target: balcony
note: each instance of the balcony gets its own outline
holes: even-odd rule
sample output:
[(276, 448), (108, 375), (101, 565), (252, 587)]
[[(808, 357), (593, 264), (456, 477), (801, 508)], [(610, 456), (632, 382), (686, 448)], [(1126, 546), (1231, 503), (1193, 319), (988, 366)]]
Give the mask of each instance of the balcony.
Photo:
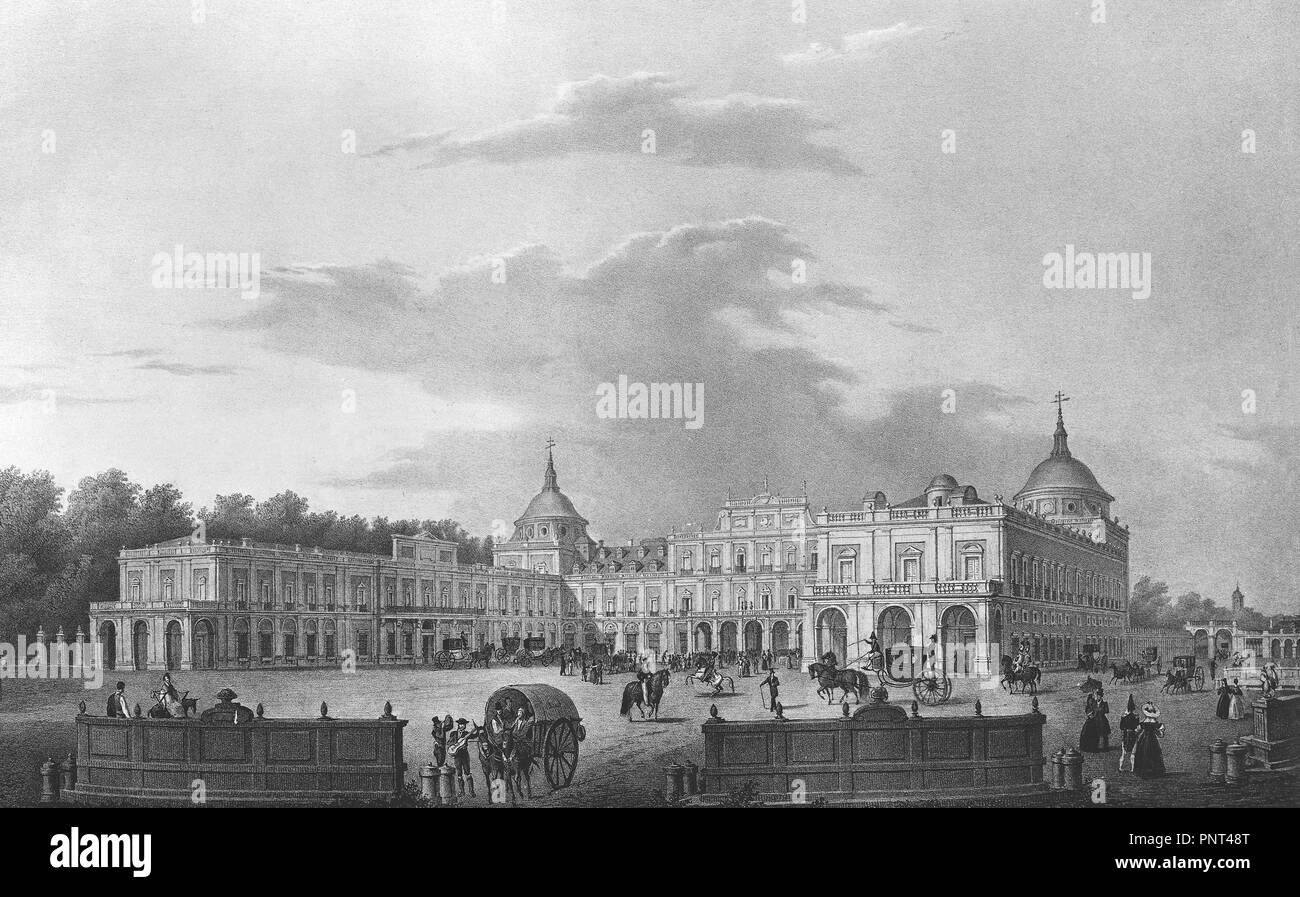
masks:
[(769, 564), (764, 564), (759, 566), (759, 572), (764, 573), (770, 573), (774, 571), (773, 565)]
[(955, 580), (953, 581), (841, 583), (835, 584), (815, 584), (812, 589), (812, 597), (879, 597), (912, 596), (979, 595), (999, 595), (1003, 584), (997, 580)]

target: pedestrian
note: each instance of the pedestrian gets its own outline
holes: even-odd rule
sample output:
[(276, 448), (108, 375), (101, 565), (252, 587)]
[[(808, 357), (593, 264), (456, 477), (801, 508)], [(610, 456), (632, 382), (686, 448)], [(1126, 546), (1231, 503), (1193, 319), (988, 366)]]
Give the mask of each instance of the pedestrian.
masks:
[(1216, 692), (1218, 696), (1216, 707), (1216, 716), (1220, 719), (1225, 720), (1229, 719), (1229, 711), (1231, 700), (1231, 694), (1226, 677), (1223, 677), (1217, 684)]
[(1127, 703), (1126, 712), (1121, 718), (1119, 724), (1121, 735), (1122, 755), (1119, 767), (1120, 771), (1134, 771), (1134, 751), (1138, 739), (1139, 719), (1133, 697), (1131, 693)]
[(581, 675), (584, 682), (588, 681), (588, 676), (589, 670), (587, 661), (585, 655), (584, 656), (582, 662)]
[(1229, 686), (1230, 698), (1228, 713), (1228, 719), (1233, 720), (1240, 720), (1245, 718), (1246, 710), (1244, 699), (1244, 692), (1239, 683), (1239, 679), (1234, 678), (1232, 686)]
[(1211, 657), (1209, 664), (1209, 670), (1210, 678), (1212, 679), (1216, 677), (1217, 662), (1215, 657)]
[(1085, 708), (1087, 717), (1080, 734), (1080, 750), (1089, 753), (1103, 753), (1109, 750), (1110, 727), (1107, 715), (1109, 709), (1103, 691), (1100, 687), (1096, 692), (1090, 693), (1086, 700)]
[(561, 650), (559, 658), (559, 672), (561, 676), (564, 676), (566, 672), (566, 653)]
[(1164, 737), (1165, 729), (1159, 718), (1159, 710), (1153, 702), (1147, 701), (1143, 707), (1143, 718), (1139, 724), (1137, 741), (1134, 752), (1134, 771), (1137, 776), (1143, 778), (1154, 778), (1163, 776), (1166, 772), (1159, 740)]
[(768, 703), (768, 708), (771, 712), (776, 713), (780, 706), (778, 701), (780, 681), (777, 677), (775, 669), (769, 669), (767, 676), (760, 684), (760, 690), (765, 686), (769, 689), (770, 699)]

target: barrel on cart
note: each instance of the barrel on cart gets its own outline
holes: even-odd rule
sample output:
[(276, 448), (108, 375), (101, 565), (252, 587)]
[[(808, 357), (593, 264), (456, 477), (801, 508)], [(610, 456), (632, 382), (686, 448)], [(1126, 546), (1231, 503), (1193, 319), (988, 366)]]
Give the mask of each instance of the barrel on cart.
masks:
[(492, 693), (485, 704), (484, 719), (490, 719), (499, 702), (503, 721), (509, 724), (520, 707), (524, 707), (525, 715), (533, 719), (533, 756), (540, 759), (547, 779), (553, 790), (568, 786), (572, 781), (578, 761), (579, 743), (585, 739), (586, 733), (575, 705), (569, 696), (561, 690), (546, 684), (509, 685)]

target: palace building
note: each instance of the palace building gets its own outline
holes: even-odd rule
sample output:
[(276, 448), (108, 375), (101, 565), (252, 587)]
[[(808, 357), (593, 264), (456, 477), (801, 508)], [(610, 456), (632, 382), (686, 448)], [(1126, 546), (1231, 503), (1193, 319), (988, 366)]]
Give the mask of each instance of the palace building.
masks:
[(161, 669), (334, 665), (348, 650), (360, 664), (428, 664), (447, 639), (463, 639), (469, 646), (500, 645), (505, 638), (542, 637), (550, 647), (604, 645), (633, 653), (752, 650), (857, 658), (873, 630), (890, 649), (892, 662), (907, 667), (921, 658), (931, 634), (939, 634), (954, 673), (989, 671), (1024, 642), (1041, 662), (1069, 661), (1090, 645), (1118, 656), (1127, 619), (1128, 530), (1109, 515), (1112, 498), (1070, 450), (1059, 406), (1054, 446), (1010, 503), (987, 500), (949, 475), (936, 475), (919, 495), (894, 505), (879, 491), (857, 509), (811, 514), (805, 488), (798, 498), (775, 495), (766, 484), (757, 496), (723, 501), (714, 524), (613, 544), (591, 538), (588, 522), (561, 489), (549, 446), (541, 489), (515, 521), (512, 537), (495, 545), (493, 566), (459, 564), (454, 543), (423, 534), (393, 537), (391, 555), (378, 555), (249, 542), (179, 540), (120, 552), (119, 597), (91, 604), (91, 624), (111, 667)]
[(825, 559), (807, 598), (806, 656), (816, 657), (833, 650), (842, 663), (866, 653), (865, 641), (874, 631), (898, 675), (911, 675), (936, 635), (951, 674), (983, 674), (997, 670), (1000, 655), (1014, 655), (1024, 643), (1040, 663), (1071, 662), (1090, 645), (1118, 657), (1127, 620), (1128, 573), (1128, 530), (1110, 516), (1110, 497), (1086, 465), (1071, 455), (1059, 406), (1052, 453), (1036, 467), (1011, 503), (989, 502), (947, 474), (936, 475), (917, 496), (893, 505), (881, 491), (864, 500), (861, 509), (832, 512), (825, 509), (815, 518), (819, 555)]

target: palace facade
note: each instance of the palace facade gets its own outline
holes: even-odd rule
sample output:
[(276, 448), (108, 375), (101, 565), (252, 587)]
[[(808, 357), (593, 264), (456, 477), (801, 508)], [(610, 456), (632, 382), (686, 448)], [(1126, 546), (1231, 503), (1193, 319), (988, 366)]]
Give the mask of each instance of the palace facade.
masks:
[(919, 495), (894, 505), (879, 491), (853, 510), (810, 512), (807, 496), (782, 497), (765, 488), (756, 497), (725, 500), (714, 524), (611, 545), (590, 536), (587, 521), (561, 489), (549, 449), (541, 489), (516, 520), (511, 538), (495, 545), (493, 566), (457, 564), (455, 543), (423, 534), (393, 537), (391, 555), (328, 551), (313, 547), (186, 539), (120, 552), (119, 599), (91, 603), (91, 625), (111, 666), (142, 669), (334, 665), (347, 650), (361, 664), (427, 664), (449, 638), (480, 646), (512, 637), (541, 637), (551, 646), (605, 645), (635, 653), (701, 650), (801, 651), (808, 658), (830, 651), (849, 661), (866, 651), (861, 641), (877, 632), (895, 665), (909, 666), (921, 659), (931, 635), (939, 635), (953, 672), (986, 672), (1025, 643), (1041, 662), (1069, 661), (1090, 645), (1118, 656), (1127, 622), (1128, 530), (1109, 514), (1112, 498), (1070, 450), (1059, 409), (1053, 449), (1010, 503), (986, 500), (948, 475), (935, 476)]
[(982, 499), (975, 488), (944, 474), (933, 477), (919, 495), (893, 505), (881, 491), (864, 500), (860, 509), (831, 512), (825, 508), (815, 519), (820, 556), (825, 559), (807, 598), (806, 656), (817, 657), (829, 651), (851, 661), (867, 651), (864, 641), (875, 632), (896, 674), (907, 676), (922, 662), (934, 635), (951, 674), (984, 674), (998, 669), (1000, 655), (1014, 655), (1024, 643), (1039, 663), (1070, 663), (1091, 645), (1118, 658), (1127, 626), (1129, 585), (1128, 530), (1109, 514), (1112, 499), (1085, 464), (1072, 456), (1059, 407), (1052, 451), (1034, 470), (1010, 503)]

